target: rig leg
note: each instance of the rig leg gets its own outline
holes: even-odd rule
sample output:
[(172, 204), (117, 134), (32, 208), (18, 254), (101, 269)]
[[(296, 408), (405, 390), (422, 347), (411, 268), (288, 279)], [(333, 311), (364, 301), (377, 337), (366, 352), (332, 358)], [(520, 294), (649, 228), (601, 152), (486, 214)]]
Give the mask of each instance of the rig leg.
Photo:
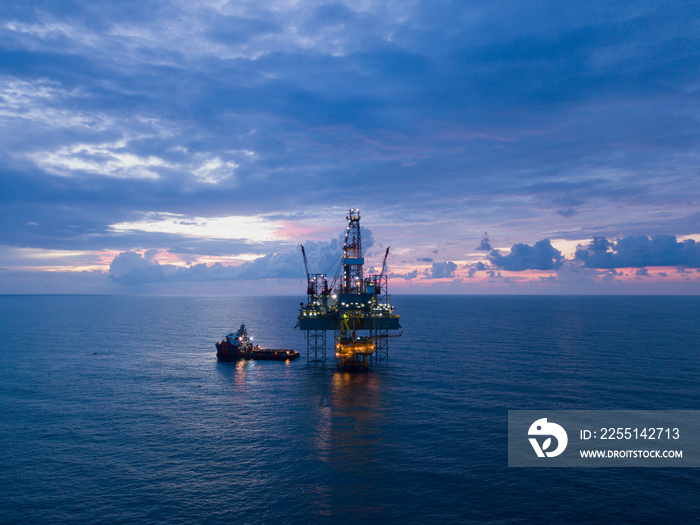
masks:
[(372, 357), (373, 361), (376, 363), (388, 363), (389, 353), (389, 347), (388, 330), (382, 330), (378, 329), (376, 330), (370, 330), (370, 336), (376, 341), (376, 350)]
[(326, 330), (310, 330), (306, 332), (307, 348), (307, 362), (326, 362)]

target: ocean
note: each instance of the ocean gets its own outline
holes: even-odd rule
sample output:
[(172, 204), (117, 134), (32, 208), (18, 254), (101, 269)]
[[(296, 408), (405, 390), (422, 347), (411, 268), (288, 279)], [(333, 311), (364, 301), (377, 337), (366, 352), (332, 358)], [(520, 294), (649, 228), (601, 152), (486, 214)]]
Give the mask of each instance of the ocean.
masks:
[[(337, 371), (332, 360), (325, 365), (307, 364), (304, 335), (294, 327), (301, 297), (235, 296), (0, 296), (0, 523), (591, 523), (692, 523), (700, 516), (700, 470), (691, 468), (509, 468), (507, 452), (508, 409), (700, 410), (700, 297), (394, 296), (392, 302), (401, 318), (403, 337), (390, 340), (389, 362), (363, 374)], [(291, 362), (217, 363), (214, 343), (245, 322), (256, 344), (297, 349), (303, 357)]]

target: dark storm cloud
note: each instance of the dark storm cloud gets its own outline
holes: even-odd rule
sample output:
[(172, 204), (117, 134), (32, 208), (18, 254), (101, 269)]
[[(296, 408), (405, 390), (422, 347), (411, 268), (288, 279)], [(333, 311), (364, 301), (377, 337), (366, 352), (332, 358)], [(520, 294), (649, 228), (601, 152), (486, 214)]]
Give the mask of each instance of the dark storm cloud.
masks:
[(513, 245), (508, 255), (501, 255), (498, 250), (492, 251), (489, 255), (489, 259), (495, 266), (504, 270), (513, 271), (521, 271), (530, 269), (539, 270), (554, 270), (559, 268), (564, 262), (564, 258), (559, 250), (555, 249), (551, 244), (548, 238), (537, 242), (532, 246), (525, 244), (517, 244)]
[[(194, 216), (244, 215), (333, 206), (350, 201), (384, 211), (386, 216), (409, 221), (488, 219), (492, 224), (532, 217), (533, 239), (549, 235), (548, 212), (559, 214), (576, 233), (590, 226), (585, 210), (665, 209), (664, 233), (697, 233), (697, 225), (689, 218), (698, 196), (696, 173), (698, 137), (698, 4), (693, 2), (584, 3), (508, 1), (491, 4), (374, 1), (363, 9), (352, 3), (296, 3), (270, 2), (215, 4), (195, 2), (4, 2), (0, 31), (0, 243), (13, 246), (88, 250), (158, 248), (191, 255), (237, 253), (220, 243), (110, 230), (110, 224), (132, 220), (137, 213), (159, 211)], [(545, 264), (499, 254), (492, 256), (506, 266)], [(626, 218), (610, 213), (609, 231)], [(658, 219), (639, 226), (654, 234)], [(280, 273), (292, 268), (275, 260)], [(491, 251), (486, 237), (479, 249)]]
[[(690, 268), (700, 268), (700, 244), (691, 239), (680, 242), (674, 235), (660, 235), (652, 237), (640, 236), (630, 236), (624, 237), (614, 242), (602, 237), (597, 237), (585, 247), (580, 247), (575, 254), (575, 258), (584, 262), (585, 266), (590, 268), (609, 269), (632, 267), (638, 267), (646, 273), (646, 266), (678, 266)], [(640, 272), (636, 275), (648, 275)]]

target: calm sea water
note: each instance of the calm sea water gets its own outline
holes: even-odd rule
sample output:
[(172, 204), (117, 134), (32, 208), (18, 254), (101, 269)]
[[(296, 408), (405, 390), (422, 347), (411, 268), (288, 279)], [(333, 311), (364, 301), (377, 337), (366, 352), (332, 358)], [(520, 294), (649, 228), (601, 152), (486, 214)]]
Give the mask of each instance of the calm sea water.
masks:
[[(392, 299), (402, 320), (403, 337), (391, 340), (390, 363), (365, 374), (340, 373), (332, 366), (307, 365), (303, 335), (294, 329), (299, 297), (1, 296), (0, 305), (0, 521), (11, 523), (272, 523), (373, 522), (394, 523), (513, 523), (542, 522), (691, 523), (700, 516), (700, 470), (690, 468), (566, 469), (508, 469), (507, 464), (507, 409), (700, 409), (700, 297), (518, 297), (396, 296)], [(214, 342), (244, 321), (258, 344), (299, 349), (303, 358), (290, 363), (266, 362), (217, 363)]]

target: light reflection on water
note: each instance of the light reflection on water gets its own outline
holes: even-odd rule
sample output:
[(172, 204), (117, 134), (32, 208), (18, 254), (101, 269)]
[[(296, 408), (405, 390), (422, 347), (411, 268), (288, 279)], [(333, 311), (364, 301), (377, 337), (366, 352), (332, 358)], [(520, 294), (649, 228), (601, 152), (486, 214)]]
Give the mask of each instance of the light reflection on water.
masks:
[(381, 477), (372, 477), (372, 471), (378, 474), (377, 467), (382, 453), (383, 429), (381, 419), (386, 413), (386, 408), (382, 395), (382, 378), (381, 374), (334, 371), (328, 377), (326, 384), (327, 391), (322, 394), (323, 402), (318, 405), (313, 441), (317, 457), (325, 463), (332, 474), (325, 483), (319, 485), (314, 506), (319, 515), (337, 515), (372, 516), (376, 511), (376, 503), (372, 503), (372, 494), (380, 494), (383, 488)]

